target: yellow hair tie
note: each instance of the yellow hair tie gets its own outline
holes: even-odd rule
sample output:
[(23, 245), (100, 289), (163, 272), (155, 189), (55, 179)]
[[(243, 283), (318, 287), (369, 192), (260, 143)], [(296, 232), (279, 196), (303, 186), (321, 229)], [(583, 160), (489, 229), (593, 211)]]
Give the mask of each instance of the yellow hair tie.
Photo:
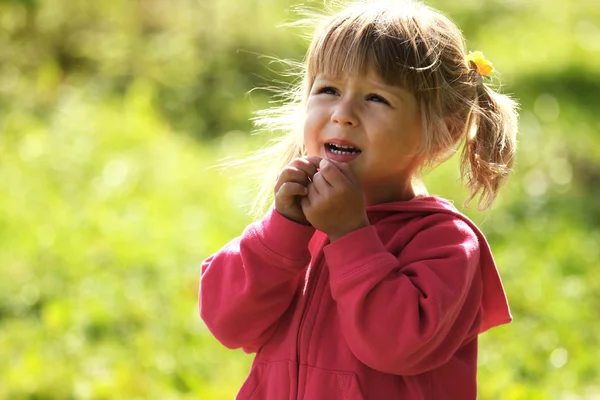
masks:
[(480, 76), (487, 76), (491, 74), (494, 70), (492, 63), (486, 59), (482, 52), (477, 51), (475, 52), (470, 52), (468, 56), (467, 55), (467, 60), (471, 68)]

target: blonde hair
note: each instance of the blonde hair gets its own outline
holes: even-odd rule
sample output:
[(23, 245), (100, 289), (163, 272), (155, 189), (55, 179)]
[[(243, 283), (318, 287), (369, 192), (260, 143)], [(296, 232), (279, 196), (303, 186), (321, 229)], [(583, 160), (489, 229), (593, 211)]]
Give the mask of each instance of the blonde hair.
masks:
[(259, 130), (283, 133), (248, 160), (264, 162), (260, 169), (265, 177), (253, 210), (258, 213), (271, 202), (274, 183), (278, 173), (294, 158), (306, 154), (302, 142), (303, 112), (308, 94), (316, 76), (321, 73), (336, 75), (341, 73), (362, 74), (373, 71), (387, 83), (408, 89), (414, 94), (421, 107), (424, 133), (420, 153), (426, 161), (422, 167), (432, 167), (449, 158), (462, 142), (461, 175), (470, 193), (465, 202), (465, 206), (479, 194), (478, 209), (485, 209), (490, 207), (510, 172), (515, 158), (517, 123), (517, 105), (514, 100), (493, 90), (475, 71), (467, 60), (464, 37), (455, 24), (439, 12), (417, 1), (387, 1), (375, 0), (349, 4), (346, 8), (329, 18), (311, 15), (308, 21), (323, 20), (316, 31), (300, 70), (303, 78), (290, 91), (283, 105), (261, 112), (255, 120)]

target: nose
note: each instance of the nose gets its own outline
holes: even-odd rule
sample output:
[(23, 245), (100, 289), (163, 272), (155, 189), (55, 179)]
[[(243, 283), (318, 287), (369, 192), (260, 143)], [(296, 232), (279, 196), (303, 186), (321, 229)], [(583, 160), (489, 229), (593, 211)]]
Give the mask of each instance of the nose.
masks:
[(347, 100), (345, 101), (341, 101), (337, 104), (331, 117), (331, 121), (338, 124), (349, 127), (355, 127), (359, 125), (359, 120), (354, 109), (354, 107), (351, 100)]

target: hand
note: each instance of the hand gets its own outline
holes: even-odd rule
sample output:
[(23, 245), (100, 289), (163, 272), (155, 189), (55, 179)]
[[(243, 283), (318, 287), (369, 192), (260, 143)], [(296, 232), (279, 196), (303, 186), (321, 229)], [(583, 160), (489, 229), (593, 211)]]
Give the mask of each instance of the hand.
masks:
[(319, 171), (313, 175), (312, 182), (308, 186), (308, 194), (301, 198), (300, 204), (307, 220), (317, 229), (327, 234), (331, 242), (353, 231), (369, 225), (363, 192), (358, 180), (350, 169), (348, 164), (322, 159), (319, 167)]
[(310, 225), (304, 214), (300, 205), (300, 197), (305, 196), (308, 192), (307, 186), (317, 171), (321, 158), (312, 156), (307, 156), (292, 160), (281, 172), (278, 177), (274, 190), (275, 194), (275, 207), (277, 211), (290, 220), (307, 225)]

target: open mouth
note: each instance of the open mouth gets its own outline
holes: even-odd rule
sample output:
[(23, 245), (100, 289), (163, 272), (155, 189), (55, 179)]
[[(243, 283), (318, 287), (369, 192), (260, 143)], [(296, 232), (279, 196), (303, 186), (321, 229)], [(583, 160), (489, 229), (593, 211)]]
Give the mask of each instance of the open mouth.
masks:
[(326, 143), (325, 146), (328, 151), (332, 153), (337, 155), (348, 156), (354, 156), (359, 155), (362, 151), (356, 147), (331, 143)]
[(353, 161), (359, 157), (362, 152), (362, 150), (357, 147), (353, 145), (346, 144), (334, 143), (329, 142), (324, 144), (325, 153), (325, 157), (332, 160), (345, 163), (349, 163)]

